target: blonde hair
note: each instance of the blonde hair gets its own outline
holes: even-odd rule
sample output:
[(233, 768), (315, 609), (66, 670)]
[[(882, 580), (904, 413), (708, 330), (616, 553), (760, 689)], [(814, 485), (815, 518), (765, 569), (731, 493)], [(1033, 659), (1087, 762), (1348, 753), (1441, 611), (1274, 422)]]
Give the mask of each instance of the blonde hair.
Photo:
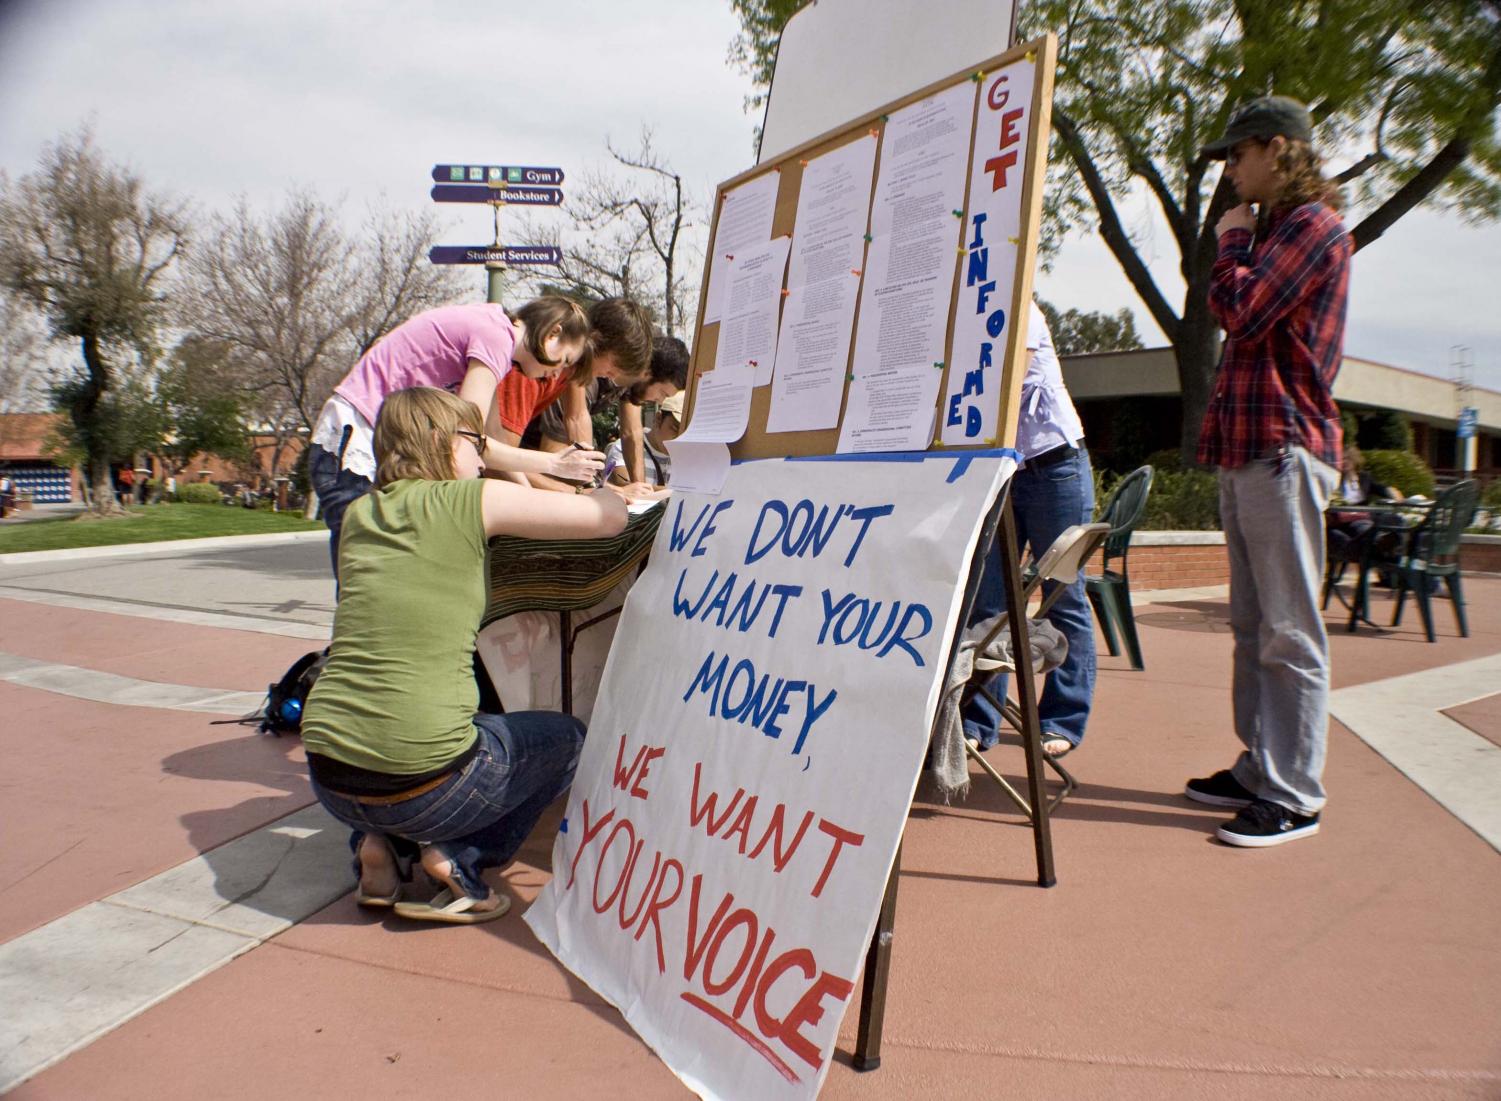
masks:
[(454, 478), (452, 441), (460, 429), (482, 434), (483, 424), (479, 411), (473, 404), (443, 390), (430, 387), (414, 387), (394, 392), (385, 399), (378, 416), (374, 434), (374, 448), (377, 461), (377, 487), (383, 489), (392, 483), (403, 479), (450, 480)]
[(1343, 197), (1339, 185), (1323, 175), (1323, 161), (1321, 156), (1308, 142), (1284, 136), (1285, 146), (1278, 155), (1275, 167), (1278, 181), (1277, 207), (1290, 208), (1313, 202), (1321, 202), (1337, 210), (1342, 207)]

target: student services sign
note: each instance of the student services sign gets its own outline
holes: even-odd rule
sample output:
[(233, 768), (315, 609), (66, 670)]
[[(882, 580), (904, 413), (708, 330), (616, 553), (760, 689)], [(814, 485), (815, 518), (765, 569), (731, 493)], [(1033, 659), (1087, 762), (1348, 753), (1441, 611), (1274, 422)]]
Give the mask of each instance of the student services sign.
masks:
[(629, 594), (553, 858), (553, 878), (525, 918), (560, 960), (615, 1006), (688, 1086), (706, 1097), (809, 1098), (821, 1085), (874, 923), (925, 751), (967, 567), (985, 514), (1014, 464), (1005, 453), (763, 461), (735, 466), (719, 495), (674, 494), (646, 571)]

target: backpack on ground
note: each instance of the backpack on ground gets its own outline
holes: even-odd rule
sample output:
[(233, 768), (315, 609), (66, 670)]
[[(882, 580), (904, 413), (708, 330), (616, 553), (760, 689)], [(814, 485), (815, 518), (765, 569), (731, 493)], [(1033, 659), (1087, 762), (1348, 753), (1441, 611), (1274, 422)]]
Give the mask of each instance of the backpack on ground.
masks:
[(267, 698), (258, 719), (260, 732), (279, 736), (284, 733), (299, 733), (303, 710), (307, 697), (328, 659), (329, 651), (326, 649), (305, 654), (295, 662), (277, 682), (268, 686)]

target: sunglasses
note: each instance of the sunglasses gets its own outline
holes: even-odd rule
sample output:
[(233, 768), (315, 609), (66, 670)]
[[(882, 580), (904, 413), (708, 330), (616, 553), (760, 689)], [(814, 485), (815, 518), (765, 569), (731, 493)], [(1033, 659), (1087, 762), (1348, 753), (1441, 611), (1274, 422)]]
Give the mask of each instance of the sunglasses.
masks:
[(1267, 143), (1255, 140), (1242, 144), (1228, 151), (1225, 158), (1226, 167), (1234, 167), (1243, 160), (1247, 152), (1252, 148), (1263, 148)]
[(474, 432), (467, 430), (457, 430), (455, 434), (469, 440), (475, 447), (481, 459), (483, 459), (488, 445), (488, 439), (484, 434)]

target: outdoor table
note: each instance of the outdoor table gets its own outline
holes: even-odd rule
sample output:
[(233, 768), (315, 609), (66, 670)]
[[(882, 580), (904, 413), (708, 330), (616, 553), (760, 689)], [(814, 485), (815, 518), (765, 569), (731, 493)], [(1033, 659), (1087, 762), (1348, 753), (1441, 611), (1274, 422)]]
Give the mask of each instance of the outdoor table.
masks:
[(624, 579), (643, 565), (667, 507), (665, 499), (630, 515), (625, 530), (609, 539), (538, 540), (509, 536), (492, 537), (488, 545), (488, 600), (480, 628), (521, 611), (556, 611), (559, 616), (561, 710), (572, 714), (572, 657), (578, 634), (619, 614), (619, 606), (574, 626), (572, 614), (595, 607)]
[[(1326, 514), (1341, 512), (1362, 512), (1370, 514), (1380, 527), (1401, 532), (1403, 539), (1403, 553), (1410, 534), (1425, 518), (1435, 502), (1429, 499), (1407, 499), (1395, 501), (1383, 501), (1356, 505), (1340, 503), (1330, 505), (1326, 510)], [(1354, 592), (1348, 601), (1339, 592), (1337, 586), (1331, 585), (1330, 590), (1350, 612), (1347, 628), (1347, 633), (1354, 633), (1361, 621), (1372, 627), (1380, 626), (1369, 619), (1369, 573), (1380, 564), (1375, 556), (1375, 538), (1366, 541), (1361, 553)], [(1384, 526), (1381, 522), (1383, 517), (1388, 521)]]

